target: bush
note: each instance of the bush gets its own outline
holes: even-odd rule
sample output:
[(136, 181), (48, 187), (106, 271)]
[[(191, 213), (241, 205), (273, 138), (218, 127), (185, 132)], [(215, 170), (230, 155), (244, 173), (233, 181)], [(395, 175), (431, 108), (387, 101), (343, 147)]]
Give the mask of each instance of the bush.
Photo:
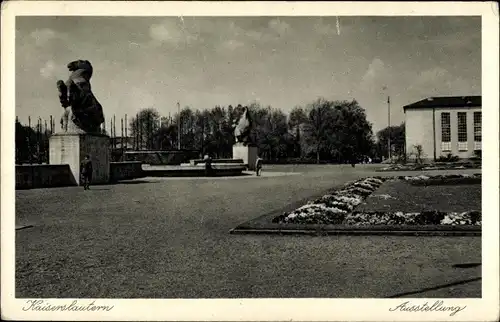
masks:
[(449, 153), (445, 156), (441, 156), (436, 160), (439, 162), (457, 162), (459, 159), (459, 157), (450, 153)]
[(423, 149), (422, 145), (418, 144), (416, 145), (414, 145), (412, 151), (411, 151), (405, 156), (407, 161), (408, 160), (414, 159), (416, 164), (423, 164), (423, 160), (426, 155), (423, 151)]
[(482, 158), (482, 150), (476, 150), (474, 151), (474, 155), (471, 159), (477, 160), (481, 160)]
[(396, 163), (399, 164), (406, 164), (408, 160), (408, 156), (405, 154), (401, 154), (396, 157)]

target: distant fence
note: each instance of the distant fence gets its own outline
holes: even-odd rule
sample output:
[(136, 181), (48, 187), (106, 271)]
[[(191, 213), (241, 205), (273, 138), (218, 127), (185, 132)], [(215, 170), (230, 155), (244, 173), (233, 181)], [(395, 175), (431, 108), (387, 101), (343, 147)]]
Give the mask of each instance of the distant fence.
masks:
[[(17, 165), (28, 164), (49, 164), (49, 137), (54, 134), (60, 126), (59, 122), (51, 115), (49, 119), (44, 119), (40, 117), (28, 117), (27, 123), (22, 124), (16, 116), (15, 133), (15, 161)], [(143, 141), (136, 135), (129, 134), (129, 129), (127, 115), (123, 118), (119, 119), (121, 127), (120, 135), (117, 135), (116, 126), (116, 117), (114, 116), (109, 120), (110, 124), (109, 131), (106, 130), (106, 126), (104, 123), (101, 128), (102, 132), (110, 136), (111, 140), (111, 160), (114, 162), (123, 161), (123, 156), (125, 151), (143, 151), (148, 149)]]

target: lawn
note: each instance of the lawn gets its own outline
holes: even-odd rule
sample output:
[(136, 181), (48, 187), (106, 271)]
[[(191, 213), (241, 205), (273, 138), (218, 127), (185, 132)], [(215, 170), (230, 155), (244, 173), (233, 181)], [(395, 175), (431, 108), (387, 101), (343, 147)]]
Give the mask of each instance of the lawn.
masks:
[(355, 211), (364, 212), (395, 212), (399, 211), (404, 212), (437, 211), (446, 212), (463, 212), (475, 210), (481, 210), (481, 184), (445, 185), (433, 185), (423, 186), (413, 185), (407, 182), (398, 180), (385, 182), (376, 192), (368, 197), (365, 202), (357, 207)]

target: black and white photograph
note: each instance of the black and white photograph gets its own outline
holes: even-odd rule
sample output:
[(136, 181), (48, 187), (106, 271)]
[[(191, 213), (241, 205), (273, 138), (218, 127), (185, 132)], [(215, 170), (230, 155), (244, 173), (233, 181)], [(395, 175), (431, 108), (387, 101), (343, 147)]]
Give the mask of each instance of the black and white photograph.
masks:
[[(305, 320), (449, 320), (457, 321), (494, 320), (499, 314), (498, 263), (498, 6), (494, 3), (343, 3), (265, 3), (194, 2), (158, 3), (113, 1), (113, 9), (101, 1), (63, 2), (23, 2), (12, 1), (2, 7), (2, 319), (103, 320)], [(168, 302), (168, 300), (226, 300), (222, 302)]]

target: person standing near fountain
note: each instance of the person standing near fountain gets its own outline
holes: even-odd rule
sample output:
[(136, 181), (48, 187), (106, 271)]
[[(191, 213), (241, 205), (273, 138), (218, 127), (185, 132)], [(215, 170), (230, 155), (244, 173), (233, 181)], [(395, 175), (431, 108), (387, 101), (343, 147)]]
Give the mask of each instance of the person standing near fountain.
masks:
[(86, 155), (84, 160), (81, 163), (81, 173), (84, 189), (85, 190), (90, 190), (89, 186), (92, 178), (93, 167), (92, 169), (92, 162), (89, 155)]
[(205, 176), (208, 176), (206, 177), (212, 176), (212, 161), (209, 155), (208, 154), (204, 156), (205, 166)]
[(261, 160), (260, 156), (257, 156), (255, 167), (256, 171), (256, 176), (260, 176), (261, 175), (262, 167), (262, 158)]

